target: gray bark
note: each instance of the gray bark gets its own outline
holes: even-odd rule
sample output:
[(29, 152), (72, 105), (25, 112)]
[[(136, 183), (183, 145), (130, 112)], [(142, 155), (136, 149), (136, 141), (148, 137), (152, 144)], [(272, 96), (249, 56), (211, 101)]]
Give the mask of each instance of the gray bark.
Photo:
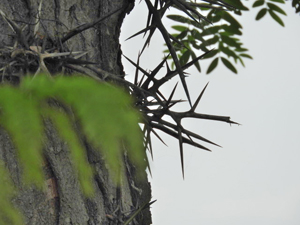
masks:
[[(18, 162), (15, 150), (12, 145), (9, 137), (4, 131), (0, 131), (0, 159), (4, 160), (14, 183), (20, 192), (13, 202), (23, 213), (27, 224), (41, 224), (50, 225), (57, 224), (61, 225), (76, 224), (82, 225), (87, 224), (122, 224), (122, 221), (144, 203), (150, 201), (151, 195), (150, 185), (145, 171), (143, 179), (137, 180), (135, 174), (135, 166), (128, 162), (126, 155), (122, 160), (124, 177), (119, 188), (115, 185), (100, 154), (87, 143), (85, 143), (88, 160), (96, 172), (93, 183), (96, 193), (94, 197), (89, 199), (82, 195), (76, 173), (74, 173), (67, 146), (59, 137), (56, 131), (48, 124), (46, 131), (48, 140), (45, 146), (45, 162), (44, 169), (46, 177), (44, 193), (33, 187), (25, 187), (22, 183), (22, 170)], [(68, 30), (85, 23), (93, 21), (117, 9), (122, 9), (101, 23), (71, 38), (63, 47), (73, 51), (83, 50), (90, 51), (85, 60), (97, 62), (99, 67), (104, 70), (120, 76), (124, 75), (121, 61), (119, 39), (120, 29), (124, 16), (133, 8), (134, 0), (51, 0), (42, 2), (41, 25), (39, 35), (58, 41)], [(31, 24), (26, 29), (33, 29), (39, 1), (35, 0), (1, 0), (0, 9), (4, 12), (19, 25)], [(2, 31), (0, 35), (0, 42), (1, 48), (7, 45), (12, 46), (14, 39), (9, 34), (13, 33), (6, 22), (0, 17), (0, 26)], [(131, 224), (151, 224), (151, 217), (149, 209), (144, 209)]]

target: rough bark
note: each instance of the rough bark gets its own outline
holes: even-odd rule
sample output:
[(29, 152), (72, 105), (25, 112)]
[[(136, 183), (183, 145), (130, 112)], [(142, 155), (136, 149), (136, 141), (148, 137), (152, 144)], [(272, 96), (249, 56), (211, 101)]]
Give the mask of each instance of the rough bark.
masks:
[[(87, 224), (122, 224), (122, 221), (144, 203), (149, 201), (151, 197), (150, 186), (147, 180), (146, 171), (143, 180), (137, 180), (135, 176), (135, 167), (129, 163), (125, 155), (122, 164), (126, 179), (122, 180), (120, 187), (116, 186), (109, 175), (105, 162), (99, 153), (85, 142), (88, 160), (96, 172), (94, 178), (95, 196), (89, 199), (82, 195), (77, 177), (73, 170), (72, 164), (68, 152), (67, 144), (61, 140), (54, 129), (49, 125), (46, 130), (48, 140), (45, 146), (45, 158), (46, 192), (37, 191), (34, 187), (27, 188), (23, 186), (21, 168), (17, 160), (16, 153), (7, 134), (3, 131), (0, 132), (0, 159), (4, 160), (14, 183), (20, 191), (18, 196), (13, 200), (14, 204), (25, 214), (26, 224), (41, 224), (50, 225), (57, 224), (61, 225), (74, 224), (82, 225)], [(93, 21), (117, 9), (122, 9), (110, 16), (103, 22), (75, 36), (66, 42), (62, 47), (72, 51), (85, 50), (90, 52), (86, 55), (86, 59), (96, 62), (101, 69), (123, 77), (123, 69), (120, 58), (119, 32), (124, 16), (133, 8), (134, 0), (124, 0), (50, 0), (42, 2), (41, 25), (39, 35), (58, 41), (68, 30), (85, 23)], [(27, 29), (33, 29), (39, 1), (31, 0), (1, 0), (0, 9), (20, 25), (30, 24)], [(0, 17), (0, 26), (2, 30), (0, 34), (0, 42), (1, 48), (7, 45), (12, 46), (14, 39), (9, 34), (13, 33), (6, 22)], [(149, 209), (144, 209), (131, 224), (151, 224), (151, 217)]]

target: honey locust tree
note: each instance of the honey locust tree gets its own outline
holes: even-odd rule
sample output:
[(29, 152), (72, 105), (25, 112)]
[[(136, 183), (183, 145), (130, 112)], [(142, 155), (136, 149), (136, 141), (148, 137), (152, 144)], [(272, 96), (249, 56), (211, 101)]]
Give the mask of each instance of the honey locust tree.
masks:
[[(1, 80), (3, 84), (11, 83), (17, 86), (22, 77), (30, 74), (34, 75), (34, 82), (39, 80), (39, 72), (43, 72), (48, 77), (57, 74), (69, 75), (73, 73), (89, 74), (95, 81), (108, 80), (110, 75), (116, 79), (122, 80), (124, 75), (121, 59), (121, 52), (119, 42), (120, 29), (124, 16), (133, 8), (133, 1), (125, 0), (91, 0), (87, 1), (67, 0), (42, 1), (30, 0), (14, 0), (10, 1), (2, 0), (0, 4), (1, 14), (0, 25), (2, 31), (0, 35), (1, 51)], [(0, 159), (5, 162), (5, 166), (9, 172), (16, 194), (11, 202), (23, 215), (25, 223), (13, 218), (12, 213), (5, 204), (1, 205), (1, 224), (101, 224), (124, 224), (141, 207), (148, 203), (151, 198), (150, 188), (144, 166), (142, 175), (137, 179), (135, 168), (124, 153), (117, 163), (121, 165), (122, 180), (116, 182), (109, 171), (106, 158), (96, 150), (85, 135), (81, 135), (79, 140), (85, 151), (82, 156), (84, 160), (80, 163), (88, 162), (93, 172), (91, 184), (95, 191), (93, 197), (86, 197), (82, 192), (78, 172), (74, 172), (73, 163), (69, 148), (74, 144), (63, 139), (51, 121), (47, 120), (44, 127), (46, 139), (44, 143), (42, 155), (43, 171), (45, 182), (43, 190), (37, 188), (33, 185), (25, 185), (23, 179), (26, 167), (19, 163), (18, 158), (22, 156), (21, 148), (17, 152), (13, 146), (18, 146), (18, 139), (12, 134), (14, 145), (7, 133), (2, 128), (0, 136)], [(145, 208), (130, 224), (151, 224), (151, 219), (149, 208)], [(70, 113), (70, 108), (66, 109), (54, 99), (48, 99), (46, 103)], [(15, 112), (22, 111), (26, 105), (19, 99), (14, 98)], [(105, 108), (110, 107), (110, 101), (116, 101), (112, 95), (102, 95), (102, 100), (107, 102)], [(25, 149), (23, 156), (34, 157), (30, 164), (35, 164), (38, 158), (30, 155), (30, 149)], [(85, 96), (87, 103), (92, 96), (86, 96), (77, 89), (78, 97)], [(94, 117), (94, 123), (102, 114), (89, 114), (90, 119)], [(2, 124), (6, 108), (2, 103), (1, 110)], [(21, 129), (25, 136), (31, 132), (29, 127)], [(41, 136), (30, 136), (33, 142)], [(89, 112), (98, 106), (91, 104)], [(100, 126), (104, 127), (106, 121), (101, 121)], [(9, 127), (5, 130), (11, 131), (13, 124)], [(1, 195), (2, 200), (7, 197)], [(66, 124), (60, 130), (66, 128)], [(88, 173), (80, 177), (88, 176)], [(70, 97), (74, 95), (69, 93)]]
[[(152, 133), (161, 139), (155, 130), (159, 130), (178, 139), (181, 158), (182, 172), (184, 176), (183, 144), (189, 144), (201, 149), (210, 150), (201, 143), (216, 144), (182, 126), (182, 120), (187, 117), (233, 123), (228, 116), (219, 116), (197, 113), (196, 108), (206, 88), (201, 91), (195, 102), (191, 100), (185, 78), (185, 70), (194, 64), (200, 70), (198, 59), (215, 57), (219, 51), (242, 63), (242, 57), (250, 58), (234, 35), (239, 35), (241, 27), (227, 11), (231, 11), (239, 15), (246, 8), (241, 1), (219, 0), (188, 1), (180, 0), (144, 0), (148, 8), (148, 18), (146, 27), (132, 36), (146, 33), (147, 37), (142, 52), (156, 30), (162, 34), (169, 53), (156, 68), (149, 72), (139, 66), (139, 59), (136, 63), (127, 58), (136, 68), (135, 79), (133, 83), (124, 80), (124, 73), (121, 61), (122, 52), (119, 42), (120, 29), (124, 18), (134, 7), (135, 0), (91, 0), (87, 1), (67, 0), (40, 1), (36, 0), (1, 0), (0, 4), (1, 76), (3, 87), (0, 91), (1, 117), (2, 128), (0, 134), (0, 157), (9, 173), (9, 179), (1, 169), (1, 185), (11, 179), (16, 191), (11, 203), (24, 215), (25, 224), (151, 224), (151, 217), (149, 207), (151, 203), (151, 191), (146, 172), (147, 158), (145, 154), (146, 148), (152, 152), (151, 141)], [(187, 112), (172, 111), (171, 107), (182, 101), (173, 99), (176, 87), (165, 97), (160, 91), (160, 87), (173, 77), (178, 77), (184, 89), (190, 108)], [(169, 8), (180, 9), (187, 17), (171, 14), (169, 18), (189, 25), (174, 27), (180, 34), (171, 35), (165, 27), (162, 20)], [(279, 7), (269, 1), (255, 1), (254, 7), (268, 6), (259, 12), (257, 19), (262, 18), (268, 12), (278, 23), (282, 22), (275, 11), (283, 14)], [(23, 224), (6, 204), (1, 204), (0, 221), (7, 224)], [(140, 122), (144, 135), (144, 145), (132, 152), (129, 145), (115, 137), (124, 138), (135, 147), (133, 139), (138, 139), (139, 135), (127, 127), (138, 127)], [(102, 86), (105, 81), (121, 87), (134, 99), (132, 104), (116, 91), (110, 90), (106, 93), (107, 86)], [(42, 152), (30, 153), (37, 140), (41, 139), (39, 133), (44, 133)], [(30, 130), (37, 121), (36, 117), (42, 117), (43, 129), (35, 133)], [(228, 22), (223, 26), (209, 27), (207, 25), (222, 19)], [(234, 67), (225, 57), (221, 57), (221, 61), (235, 73)], [(41, 179), (40, 174), (44, 177), (44, 189), (37, 188), (41, 182), (35, 182), (32, 178)], [(165, 64), (167, 69), (165, 75), (161, 77), (156, 76)], [(212, 71), (217, 65), (218, 60), (216, 57), (207, 71)], [(7, 189), (2, 194), (1, 199), (6, 199), (10, 190), (4, 185)], [(74, 73), (79, 73), (91, 79), (75, 78)], [(140, 114), (133, 115), (129, 108), (139, 109)], [(91, 132), (93, 126), (100, 127), (98, 134)], [(299, 1), (292, 1), (293, 6), (299, 11)], [(31, 183), (25, 185), (24, 180), (26, 176), (31, 178)], [(210, 45), (219, 42), (218, 48), (213, 50)], [(207, 39), (205, 35), (213, 35), (213, 40)], [(91, 186), (94, 194), (87, 196)], [(173, 67), (169, 67), (168, 59), (172, 60)], [(8, 83), (13, 84), (15, 88), (4, 86)], [(166, 114), (173, 122), (163, 119)], [(197, 55), (197, 49), (203, 50), (201, 54)], [(28, 148), (24, 150), (24, 143), (28, 144)], [(125, 121), (135, 122), (133, 126)], [(41, 71), (47, 78), (42, 79)], [(43, 171), (39, 171), (39, 166), (43, 166)], [(85, 177), (91, 178), (88, 184)], [(281, 4), (281, 0), (272, 1)], [(78, 150), (79, 144), (83, 149)], [(32, 173), (30, 177), (25, 173)]]

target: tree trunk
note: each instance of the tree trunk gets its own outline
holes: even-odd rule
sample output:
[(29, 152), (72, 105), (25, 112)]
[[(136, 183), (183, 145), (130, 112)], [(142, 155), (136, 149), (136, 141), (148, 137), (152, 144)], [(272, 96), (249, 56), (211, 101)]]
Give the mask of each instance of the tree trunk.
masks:
[[(44, 167), (46, 176), (45, 186), (46, 191), (42, 192), (32, 187), (25, 187), (22, 183), (22, 170), (16, 157), (16, 153), (7, 134), (3, 131), (0, 132), (0, 159), (4, 160), (14, 183), (20, 192), (13, 201), (15, 205), (24, 215), (26, 224), (32, 225), (37, 224), (49, 225), (56, 224), (77, 224), (81, 225), (88, 224), (121, 224), (143, 204), (150, 201), (151, 195), (150, 185), (145, 171), (144, 180), (137, 180), (135, 174), (135, 166), (128, 162), (126, 155), (122, 160), (124, 177), (119, 188), (115, 185), (107, 170), (105, 162), (98, 152), (85, 142), (87, 157), (95, 172), (94, 181), (95, 195), (92, 199), (84, 197), (81, 191), (77, 177), (73, 170), (68, 151), (67, 144), (62, 141), (55, 130), (48, 125), (46, 131), (48, 140), (45, 146), (45, 163)], [(69, 39), (60, 47), (71, 51), (88, 51), (85, 60), (96, 62), (101, 69), (120, 76), (124, 74), (121, 62), (121, 53), (119, 41), (120, 28), (124, 17), (134, 7), (134, 0), (49, 0), (42, 3), (39, 32), (41, 42), (45, 38), (59, 43), (60, 39), (70, 30), (82, 24), (94, 21), (119, 9), (118, 11), (93, 27), (84, 31)], [(0, 0), (0, 9), (21, 27), (28, 24), (24, 30), (29, 33), (33, 31), (39, 4), (39, 0)], [(2, 31), (0, 34), (1, 48), (14, 45), (15, 41), (14, 33), (6, 21), (0, 17), (0, 26)], [(151, 217), (149, 209), (145, 209), (129, 224), (151, 224)], [(31, 43), (31, 46), (39, 44)]]

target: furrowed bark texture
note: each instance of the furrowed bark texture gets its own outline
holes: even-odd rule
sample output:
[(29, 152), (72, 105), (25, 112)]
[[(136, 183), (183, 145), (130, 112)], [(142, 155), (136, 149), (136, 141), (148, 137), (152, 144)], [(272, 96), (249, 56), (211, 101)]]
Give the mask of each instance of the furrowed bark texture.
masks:
[[(122, 163), (124, 167), (123, 172), (126, 178), (122, 180), (120, 188), (114, 184), (108, 172), (104, 161), (100, 154), (86, 142), (87, 157), (96, 172), (94, 179), (94, 185), (96, 193), (93, 198), (87, 199), (82, 195), (77, 177), (73, 170), (68, 151), (67, 144), (60, 139), (56, 131), (48, 124), (46, 131), (48, 140), (45, 146), (45, 163), (44, 167), (46, 176), (45, 184), (46, 188), (45, 193), (32, 188), (25, 188), (22, 182), (21, 168), (17, 161), (16, 153), (7, 134), (1, 129), (0, 134), (0, 159), (4, 160), (14, 183), (20, 192), (13, 202), (24, 214), (27, 224), (62, 225), (77, 224), (81, 225), (106, 224), (122, 224), (121, 220), (135, 210), (144, 203), (149, 201), (151, 197), (150, 185), (147, 180), (146, 171), (143, 180), (136, 180), (135, 175), (135, 167), (129, 163), (125, 155)], [(116, 10), (121, 9), (104, 21), (68, 40), (63, 46), (71, 51), (88, 51), (85, 60), (97, 62), (100, 68), (120, 76), (124, 75), (120, 57), (119, 34), (123, 19), (134, 5), (134, 0), (50, 0), (43, 1), (41, 15), (40, 14), (41, 24), (38, 34), (56, 41), (70, 30), (82, 24), (91, 22)], [(39, 1), (35, 0), (1, 0), (0, 9), (20, 26), (29, 25), (28, 29), (33, 30)], [(4, 19), (0, 17), (0, 26), (2, 31), (0, 35), (0, 42), (1, 48), (13, 45), (14, 41), (12, 37), (13, 32)], [(131, 224), (151, 224), (151, 217), (149, 209), (144, 209)]]

